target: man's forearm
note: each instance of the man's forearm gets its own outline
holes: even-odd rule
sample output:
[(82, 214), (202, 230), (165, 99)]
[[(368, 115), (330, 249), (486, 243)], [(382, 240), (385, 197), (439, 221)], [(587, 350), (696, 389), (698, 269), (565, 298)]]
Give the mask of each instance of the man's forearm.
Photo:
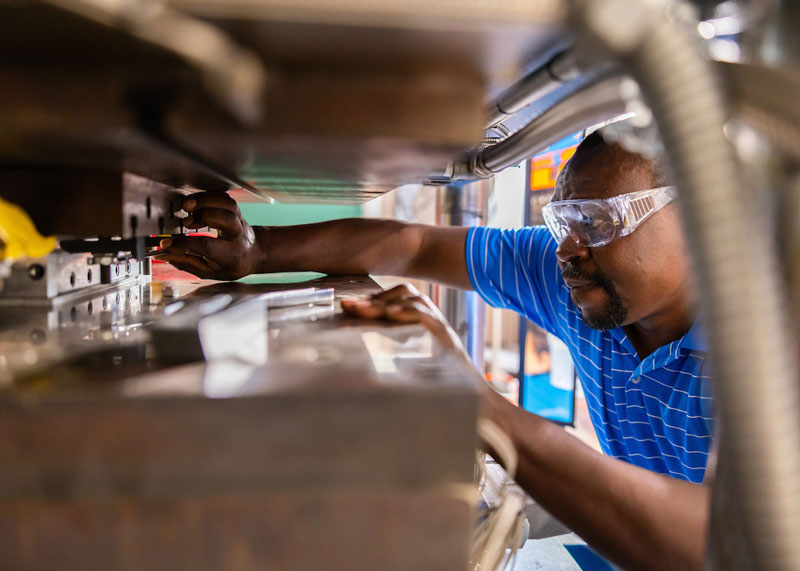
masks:
[(256, 228), (256, 234), (265, 255), (259, 271), (265, 272), (310, 270), (333, 274), (362, 274), (391, 275), (427, 279), (456, 287), (469, 288), (464, 251), (466, 228), (439, 228), (388, 220), (358, 219), (345, 219), (328, 222), (296, 226)]
[(511, 436), (519, 453), (519, 464), (516, 479), (540, 504), (614, 562), (631, 569), (701, 569), (705, 548), (710, 496), (710, 489), (706, 486), (688, 483), (642, 469), (598, 453), (550, 422), (515, 407), (495, 393), (488, 398), (487, 414)]

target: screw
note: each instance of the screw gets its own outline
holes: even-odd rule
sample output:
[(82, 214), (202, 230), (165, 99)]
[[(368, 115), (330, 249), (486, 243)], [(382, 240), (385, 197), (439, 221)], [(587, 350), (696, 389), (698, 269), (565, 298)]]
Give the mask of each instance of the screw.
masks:
[(30, 278), (36, 280), (40, 279), (44, 276), (45, 272), (45, 268), (40, 264), (32, 264), (28, 269), (28, 274)]
[(41, 345), (46, 339), (46, 334), (43, 330), (39, 329), (35, 329), (30, 332), (30, 341), (35, 345)]

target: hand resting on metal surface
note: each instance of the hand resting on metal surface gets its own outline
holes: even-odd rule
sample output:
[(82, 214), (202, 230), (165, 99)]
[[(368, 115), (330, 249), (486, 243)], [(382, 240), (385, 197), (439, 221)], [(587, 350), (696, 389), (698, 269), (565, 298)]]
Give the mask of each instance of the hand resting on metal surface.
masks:
[(460, 340), (439, 310), (428, 297), (421, 294), (411, 284), (403, 284), (365, 299), (343, 299), (341, 303), (343, 310), (350, 315), (370, 319), (383, 319), (399, 323), (420, 323), (426, 327), (445, 349), (453, 351), (471, 367), (473, 366)]

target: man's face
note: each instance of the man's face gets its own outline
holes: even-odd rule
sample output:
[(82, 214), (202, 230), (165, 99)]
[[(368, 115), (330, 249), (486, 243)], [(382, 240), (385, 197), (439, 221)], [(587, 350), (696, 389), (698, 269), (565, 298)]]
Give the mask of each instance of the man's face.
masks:
[[(689, 274), (688, 261), (678, 216), (677, 206), (673, 203), (653, 215), (630, 234), (616, 239), (604, 246), (590, 248), (578, 244), (575, 239), (569, 236), (562, 241), (556, 252), (563, 277), (570, 290), (572, 301), (580, 308), (584, 321), (591, 327), (604, 330), (635, 323), (671, 310), (677, 304), (685, 304), (689, 290), (688, 284)], [(654, 187), (652, 177), (645, 165), (624, 169), (616, 167), (617, 162), (597, 157), (575, 169), (565, 168), (558, 180), (553, 200), (604, 198)]]

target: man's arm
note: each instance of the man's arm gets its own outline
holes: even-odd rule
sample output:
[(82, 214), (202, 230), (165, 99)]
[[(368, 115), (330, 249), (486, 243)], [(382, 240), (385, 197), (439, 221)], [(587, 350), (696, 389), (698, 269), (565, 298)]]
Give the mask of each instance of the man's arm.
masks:
[(188, 228), (212, 227), (218, 230), (219, 238), (176, 237), (163, 244), (163, 253), (158, 258), (202, 277), (221, 279), (236, 279), (247, 274), (286, 271), (317, 271), (332, 274), (363, 274), (392, 275), (425, 279), (464, 289), (470, 289), (465, 256), (465, 242), (468, 229), (457, 227), (443, 228), (390, 220), (350, 219), (296, 226), (276, 227), (252, 227), (244, 221), (235, 202), (225, 194), (193, 194), (185, 199), (182, 206), (190, 215), (183, 224)]
[(314, 224), (280, 227), (259, 228), (266, 253), (261, 271), (266, 272), (300, 270), (312, 270), (326, 273), (390, 275), (425, 279), (465, 289), (471, 288), (467, 272), (464, 249), (467, 228), (442, 228), (417, 224), (409, 224), (392, 220), (358, 219), (346, 219)]
[(703, 569), (711, 494), (709, 486), (690, 483), (654, 473), (598, 453), (556, 425), (513, 405), (493, 391), (487, 391), (484, 413), (511, 437), (519, 456), (515, 480), (546, 509), (609, 559), (627, 569)]
[[(681, 570), (702, 569), (706, 545), (707, 525), (710, 507), (710, 487), (673, 479), (598, 453), (553, 423), (515, 406), (487, 387), (484, 393), (484, 415), (494, 422), (511, 438), (518, 455), (518, 464), (515, 479), (529, 494), (551, 513), (612, 561), (627, 569), (672, 569)], [(446, 324), (437, 308), (426, 298), (408, 286), (399, 286), (367, 300), (343, 300), (342, 307), (347, 313), (366, 318), (382, 318), (405, 323), (423, 323), (444, 346), (454, 351), (469, 363), (458, 338)]]

